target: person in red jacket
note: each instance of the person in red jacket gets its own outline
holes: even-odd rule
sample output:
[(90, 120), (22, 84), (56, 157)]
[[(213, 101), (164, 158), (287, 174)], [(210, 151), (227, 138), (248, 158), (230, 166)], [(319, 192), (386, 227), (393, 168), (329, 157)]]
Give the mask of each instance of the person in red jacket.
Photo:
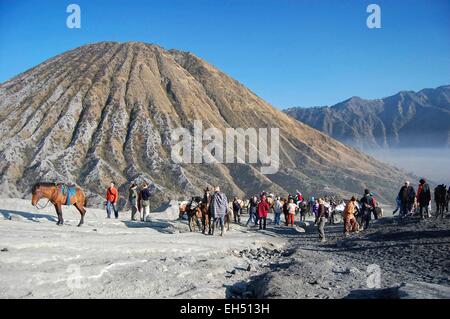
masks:
[(111, 182), (110, 186), (107, 190), (106, 195), (106, 200), (107, 200), (106, 204), (107, 218), (111, 218), (111, 207), (114, 211), (114, 214), (116, 219), (118, 219), (118, 212), (117, 205), (118, 195), (118, 191), (115, 187), (115, 183)]
[(270, 207), (268, 203), (265, 195), (263, 195), (259, 204), (258, 205), (258, 214), (260, 222), (259, 225), (259, 229), (266, 229), (266, 221), (269, 211)]

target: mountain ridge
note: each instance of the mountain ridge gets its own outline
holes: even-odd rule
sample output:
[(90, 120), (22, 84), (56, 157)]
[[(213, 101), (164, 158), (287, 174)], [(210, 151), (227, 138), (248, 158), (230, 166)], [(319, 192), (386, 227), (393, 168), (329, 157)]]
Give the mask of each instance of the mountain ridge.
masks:
[(393, 95), (384, 98), (367, 100), (359, 97), (353, 97), (331, 106), (313, 107), (309, 108), (295, 107), (282, 110), (287, 114), (308, 125), (342, 142), (360, 149), (408, 147), (450, 147), (450, 85), (443, 85), (434, 89), (426, 88), (419, 91), (401, 91)]
[[(87, 191), (90, 203), (101, 207), (106, 187), (112, 179), (117, 182), (121, 196), (120, 206), (125, 206), (125, 194), (131, 181), (149, 181), (155, 206), (170, 199), (198, 195), (206, 185), (220, 185), (229, 195), (248, 196), (264, 189), (283, 194), (300, 188), (305, 194), (336, 193), (347, 196), (369, 186), (384, 200), (391, 200), (393, 192), (407, 175), (399, 171), (296, 121), (267, 103), (238, 81), (191, 53), (177, 50), (166, 50), (159, 46), (140, 42), (100, 42), (79, 47), (51, 58), (0, 85), (0, 190), (4, 196), (26, 197), (33, 182), (47, 180), (76, 183)], [(176, 164), (171, 159), (171, 134), (175, 128), (184, 127), (192, 131), (193, 120), (201, 120), (205, 128), (216, 127), (222, 132), (227, 128), (278, 127), (280, 132), (280, 170), (272, 176), (259, 173), (258, 164)]]

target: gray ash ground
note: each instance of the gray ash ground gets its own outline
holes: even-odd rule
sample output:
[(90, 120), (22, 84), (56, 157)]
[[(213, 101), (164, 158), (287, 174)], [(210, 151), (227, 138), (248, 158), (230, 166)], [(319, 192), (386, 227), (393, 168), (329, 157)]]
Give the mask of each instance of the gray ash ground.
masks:
[[(228, 298), (372, 298), (429, 297), (450, 298), (450, 215), (443, 220), (434, 218), (422, 220), (413, 216), (402, 223), (392, 218), (384, 218), (373, 222), (368, 230), (347, 237), (343, 237), (343, 224), (326, 225), (327, 243), (319, 243), (317, 229), (310, 221), (305, 227), (306, 232), (301, 234), (287, 227), (269, 228), (265, 233), (288, 238), (288, 243), (285, 250), (260, 250), (239, 252), (241, 257), (247, 259), (251, 270), (259, 270), (258, 274), (245, 281), (237, 283), (228, 289)], [(378, 266), (380, 270), (380, 284), (374, 286), (371, 277)]]

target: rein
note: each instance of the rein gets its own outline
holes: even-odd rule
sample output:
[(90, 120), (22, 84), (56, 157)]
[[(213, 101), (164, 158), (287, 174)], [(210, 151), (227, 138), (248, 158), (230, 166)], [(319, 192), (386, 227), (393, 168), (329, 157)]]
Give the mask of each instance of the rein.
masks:
[(38, 206), (39, 201), (37, 202), (35, 206), (38, 210), (43, 209), (47, 207), (50, 201), (50, 199), (48, 199), (47, 203), (43, 206)]
[[(51, 200), (54, 196), (50, 196), (48, 199), (47, 203), (43, 206), (38, 205), (40, 200), (41, 200), (43, 196), (42, 197), (42, 192), (43, 191), (39, 190), (35, 192), (37, 193), (39, 192), (40, 197), (38, 201), (36, 203), (35, 207), (39, 210), (43, 209), (47, 207)], [(56, 188), (56, 185), (55, 186)]]

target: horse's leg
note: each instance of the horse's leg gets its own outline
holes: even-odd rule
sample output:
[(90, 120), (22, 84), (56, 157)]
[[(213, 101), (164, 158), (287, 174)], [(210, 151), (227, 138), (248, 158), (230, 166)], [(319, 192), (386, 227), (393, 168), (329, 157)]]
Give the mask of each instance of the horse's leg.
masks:
[(61, 221), (60, 213), (56, 204), (54, 205), (55, 209), (55, 212), (56, 210), (58, 220), (56, 224), (59, 226)]
[(59, 204), (55, 204), (56, 209), (58, 214), (59, 219), (59, 223), (58, 221), (57, 225), (61, 226), (65, 223), (64, 222), (62, 211), (62, 205), (58, 203)]
[(84, 216), (86, 212), (86, 211), (82, 205), (78, 205), (76, 202), (74, 205), (80, 213), (81, 214), (81, 218), (79, 223), (78, 226), (79, 228), (83, 223), (84, 225)]
[(204, 235), (206, 231), (207, 217), (207, 216), (204, 212), (202, 215), (202, 232)]
[(188, 213), (188, 217), (189, 229), (191, 233), (192, 231), (192, 222), (193, 216), (190, 216)]

